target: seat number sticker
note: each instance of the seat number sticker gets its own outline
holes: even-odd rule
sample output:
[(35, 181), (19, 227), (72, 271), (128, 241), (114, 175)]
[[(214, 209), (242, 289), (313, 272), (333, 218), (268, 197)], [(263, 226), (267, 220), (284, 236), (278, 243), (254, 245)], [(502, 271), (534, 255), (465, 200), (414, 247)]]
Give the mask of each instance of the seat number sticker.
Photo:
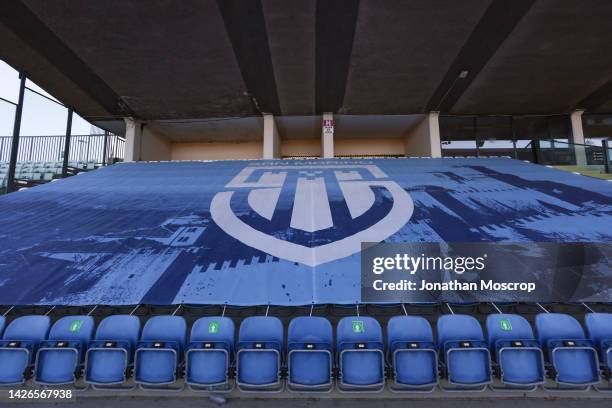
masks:
[(363, 321), (352, 321), (352, 329), (354, 333), (363, 333), (364, 331), (364, 326)]
[(80, 320), (76, 320), (72, 322), (69, 327), (70, 332), (79, 332), (81, 328), (82, 324), (82, 321)]
[(219, 331), (219, 322), (217, 321), (212, 321), (209, 323), (208, 330), (209, 334), (217, 334)]
[(509, 320), (505, 319), (501, 320), (500, 321), (500, 326), (502, 330), (506, 331), (510, 331), (512, 330), (512, 326)]

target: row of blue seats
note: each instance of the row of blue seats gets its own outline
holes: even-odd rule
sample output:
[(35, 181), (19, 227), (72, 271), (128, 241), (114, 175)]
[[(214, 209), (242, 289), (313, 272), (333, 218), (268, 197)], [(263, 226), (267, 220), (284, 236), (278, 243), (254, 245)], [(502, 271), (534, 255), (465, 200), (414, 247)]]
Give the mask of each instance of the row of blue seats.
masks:
[(575, 318), (567, 314), (543, 313), (535, 317), (535, 335), (527, 319), (515, 314), (493, 314), (486, 318), (486, 337), (478, 320), (469, 315), (453, 314), (440, 316), (437, 321), (436, 340), (428, 320), (414, 316), (395, 316), (388, 321), (385, 342), (382, 327), (375, 318), (364, 316), (343, 317), (338, 323), (334, 342), (333, 327), (326, 318), (308, 316), (292, 318), (285, 339), (282, 321), (272, 316), (253, 316), (242, 320), (236, 343), (234, 322), (228, 317), (201, 317), (193, 325), (188, 339), (185, 318), (169, 315), (150, 317), (142, 329), (139, 317), (131, 315), (113, 315), (102, 320), (95, 331), (92, 316), (65, 316), (51, 325), (49, 316), (30, 315), (16, 318), (5, 328), (5, 318), (0, 316), (0, 386), (22, 384), (31, 377), (34, 383), (45, 386), (73, 384), (105, 389), (125, 388), (137, 385), (145, 389), (172, 389), (185, 382), (194, 391), (231, 391), (234, 383), (241, 391), (280, 391), (286, 385), (292, 391), (330, 391), (336, 382), (339, 391), (381, 391), (387, 384), (392, 391), (421, 392), (435, 389), (476, 391), (491, 387), (495, 389), (530, 391), (542, 385), (547, 389), (585, 390), (610, 379), (610, 366), (612, 359), (612, 313), (588, 313), (585, 318), (586, 333)]

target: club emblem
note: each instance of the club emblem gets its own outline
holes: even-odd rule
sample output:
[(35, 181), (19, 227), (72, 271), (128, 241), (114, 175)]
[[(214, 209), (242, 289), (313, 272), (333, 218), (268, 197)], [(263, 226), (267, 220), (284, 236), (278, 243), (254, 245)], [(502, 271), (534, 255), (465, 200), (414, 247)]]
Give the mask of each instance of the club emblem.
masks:
[(314, 164), (279, 165), (248, 165), (225, 186), (225, 191), (218, 192), (212, 199), (210, 210), (213, 221), (225, 232), (244, 244), (279, 258), (307, 265), (312, 267), (351, 255), (360, 251), (362, 242), (380, 242), (397, 232), (409, 221), (414, 209), (413, 201), (409, 194), (374, 164)]

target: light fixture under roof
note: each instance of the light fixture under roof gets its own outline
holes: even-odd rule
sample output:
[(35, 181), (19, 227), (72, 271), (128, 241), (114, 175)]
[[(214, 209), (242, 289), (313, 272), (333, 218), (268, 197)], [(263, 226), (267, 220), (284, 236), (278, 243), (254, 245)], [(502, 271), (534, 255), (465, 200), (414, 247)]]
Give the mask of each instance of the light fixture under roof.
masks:
[(458, 78), (463, 79), (464, 79), (468, 76), (469, 72), (470, 71), (464, 70), (463, 70), (459, 73)]

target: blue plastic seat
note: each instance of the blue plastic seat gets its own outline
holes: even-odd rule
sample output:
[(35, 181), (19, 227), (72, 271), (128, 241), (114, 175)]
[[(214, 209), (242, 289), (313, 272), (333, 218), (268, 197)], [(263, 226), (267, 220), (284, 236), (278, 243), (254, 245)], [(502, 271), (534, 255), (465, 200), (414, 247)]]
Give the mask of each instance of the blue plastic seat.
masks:
[(7, 326), (0, 343), (0, 385), (11, 385), (22, 384), (25, 380), (25, 374), (33, 363), (40, 343), (46, 339), (48, 335), (50, 324), (50, 318), (47, 316), (24, 316), (15, 319)]
[(176, 381), (178, 367), (182, 362), (183, 351), (185, 346), (187, 325), (183, 317), (166, 315), (152, 317), (146, 323), (143, 329), (141, 339), (137, 346), (135, 357), (135, 372), (134, 381), (144, 387), (156, 388), (160, 387), (165, 388)]
[(428, 321), (422, 317), (410, 316), (397, 316), (390, 319), (387, 325), (387, 350), (389, 360), (394, 372), (392, 390), (398, 390), (431, 391), (438, 384), (438, 366), (436, 346), (433, 339), (432, 328)]
[(492, 381), (490, 355), (480, 323), (472, 316), (458, 314), (441, 316), (437, 322), (438, 346), (447, 369), (447, 378), (452, 387), (443, 387), (443, 389), (472, 390), (483, 390)]
[(612, 313), (590, 313), (585, 316), (585, 325), (588, 337), (598, 351), (601, 365), (602, 365), (608, 368), (612, 367)]
[(288, 328), (288, 386), (290, 390), (309, 391), (323, 391), (331, 389), (333, 384), (331, 375), (333, 360), (333, 329), (328, 319), (321, 317), (303, 316), (292, 319)]
[(257, 316), (245, 318), (240, 326), (237, 359), (237, 385), (239, 389), (249, 391), (276, 391), (283, 387), (280, 377), (280, 370), (282, 363), (282, 355), (284, 348), (283, 324), (277, 317)]
[(6, 320), (5, 316), (0, 316), (0, 335), (4, 334), (3, 333), (6, 321)]
[(538, 340), (546, 355), (548, 361), (554, 369), (556, 382), (562, 387), (574, 387), (586, 389), (590, 386), (600, 382), (597, 352), (593, 347), (593, 343), (587, 339), (581, 326), (577, 320), (570, 315), (554, 313), (543, 313), (537, 315), (535, 320)]
[(91, 384), (99, 386), (106, 386), (122, 384), (126, 381), (126, 370), (132, 364), (135, 346), (139, 339), (141, 327), (139, 318), (131, 315), (114, 315), (106, 318), (101, 321), (96, 331), (95, 340), (89, 343), (86, 357), (85, 382)]
[(494, 314), (487, 317), (486, 323), (489, 347), (500, 369), (500, 380), (502, 384), (511, 388), (532, 389), (545, 382), (543, 354), (538, 342), (535, 338), (530, 324), (525, 318), (514, 314)]
[(338, 323), (337, 330), (336, 348), (338, 353), (340, 376), (339, 389), (347, 391), (379, 391), (383, 389), (385, 384), (384, 369), (384, 358), (382, 332), (381, 326), (375, 318), (359, 316), (343, 317)]
[(226, 317), (202, 317), (194, 323), (191, 330), (190, 341), (187, 347), (186, 358), (186, 381), (193, 389), (197, 390), (202, 388), (209, 389), (213, 387), (228, 386), (228, 370), (233, 359), (235, 332), (235, 326), (232, 320)]
[(53, 324), (49, 333), (48, 340), (42, 343), (38, 351), (36, 364), (34, 381), (39, 384), (48, 385), (73, 384), (77, 378), (77, 370), (82, 365), (87, 344), (92, 339), (94, 328), (94, 321), (91, 316), (77, 315), (62, 317)]

